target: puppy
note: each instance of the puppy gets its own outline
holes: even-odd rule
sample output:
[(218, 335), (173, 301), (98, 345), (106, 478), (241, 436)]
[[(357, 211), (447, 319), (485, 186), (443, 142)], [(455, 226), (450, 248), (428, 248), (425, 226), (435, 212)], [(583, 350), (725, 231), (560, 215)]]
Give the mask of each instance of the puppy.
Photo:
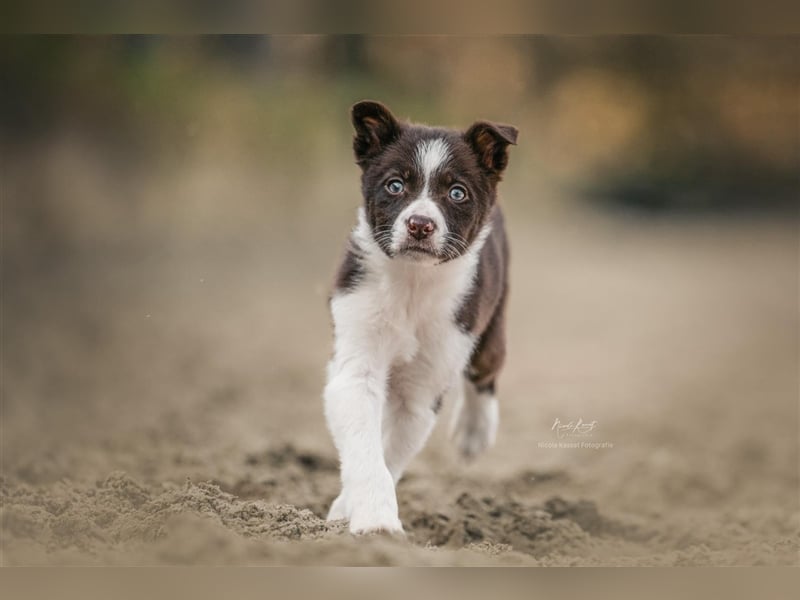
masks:
[(330, 303), (335, 335), (334, 354), (328, 366), (324, 400), (326, 419), (340, 458), (342, 489), (329, 510), (328, 520), (348, 519), (350, 531), (357, 534), (375, 531), (403, 532), (394, 488), (411, 459), (421, 450), (432, 430), (446, 394), (454, 396), (457, 403), (451, 433), (464, 457), (472, 458), (494, 443), (498, 422), (498, 406), (494, 386), (505, 356), (505, 311), (507, 291), (508, 247), (496, 189), (508, 162), (507, 146), (516, 143), (518, 130), (511, 126), (479, 121), (464, 132), (399, 122), (383, 104), (364, 100), (351, 107), (355, 159), (361, 170), (361, 185), (364, 202), (337, 275)]

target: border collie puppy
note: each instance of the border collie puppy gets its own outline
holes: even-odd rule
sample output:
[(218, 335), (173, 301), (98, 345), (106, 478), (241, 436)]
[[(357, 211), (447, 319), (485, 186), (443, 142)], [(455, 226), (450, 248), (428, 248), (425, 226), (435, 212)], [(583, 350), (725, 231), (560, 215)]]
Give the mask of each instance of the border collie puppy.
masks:
[(450, 431), (463, 457), (472, 458), (494, 443), (498, 422), (495, 382), (504, 359), (508, 251), (502, 213), (495, 192), (508, 161), (507, 146), (516, 143), (517, 130), (512, 126), (479, 121), (464, 132), (399, 122), (383, 104), (364, 100), (351, 107), (355, 159), (361, 170), (361, 185), (364, 202), (337, 275), (330, 303), (335, 335), (334, 354), (328, 366), (324, 400), (326, 419), (340, 457), (342, 489), (329, 510), (328, 520), (348, 519), (351, 533), (378, 531), (401, 532), (395, 486), (409, 462), (423, 448), (447, 393), (457, 402)]

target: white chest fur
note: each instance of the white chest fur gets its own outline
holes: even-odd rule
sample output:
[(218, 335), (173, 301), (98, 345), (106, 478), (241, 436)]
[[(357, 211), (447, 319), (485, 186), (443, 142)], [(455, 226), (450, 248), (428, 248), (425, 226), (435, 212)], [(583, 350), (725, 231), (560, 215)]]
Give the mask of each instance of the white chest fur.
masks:
[[(344, 361), (366, 362), (397, 384), (413, 378), (415, 388), (427, 387), (424, 401), (430, 402), (448, 387), (465, 366), (475, 341), (472, 336), (460, 330), (455, 321), (455, 314), (473, 285), (482, 239), (476, 241), (470, 251), (456, 259), (438, 265), (387, 257), (372, 239), (361, 212), (358, 226), (354, 233), (354, 240), (363, 253), (364, 276), (355, 289), (333, 296), (331, 307), (335, 327), (336, 349), (332, 369), (342, 368)], [(417, 389), (417, 395), (425, 391)]]

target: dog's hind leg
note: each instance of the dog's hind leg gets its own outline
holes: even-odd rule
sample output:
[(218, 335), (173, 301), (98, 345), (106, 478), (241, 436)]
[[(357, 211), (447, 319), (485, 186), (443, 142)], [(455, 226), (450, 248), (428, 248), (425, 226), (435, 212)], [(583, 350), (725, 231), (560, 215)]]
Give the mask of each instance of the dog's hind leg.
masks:
[(499, 419), (499, 407), (496, 395), (495, 382), (505, 358), (504, 304), (501, 303), (485, 331), (478, 341), (465, 373), (466, 383), (466, 392), (455, 405), (450, 426), (450, 434), (462, 456), (468, 460), (472, 460), (495, 443)]
[(460, 402), (454, 406), (453, 417), (450, 426), (450, 436), (454, 440), (461, 455), (468, 460), (472, 460), (494, 444), (499, 420), (499, 408), (493, 384), (483, 387), (479, 387), (470, 382), (466, 382), (466, 392), (460, 396)]

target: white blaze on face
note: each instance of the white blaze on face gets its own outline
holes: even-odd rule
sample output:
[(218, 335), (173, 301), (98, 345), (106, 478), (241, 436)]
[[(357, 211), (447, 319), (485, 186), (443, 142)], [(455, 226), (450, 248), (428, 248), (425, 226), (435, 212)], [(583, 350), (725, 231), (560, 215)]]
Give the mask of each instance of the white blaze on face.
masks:
[(396, 252), (403, 244), (407, 236), (406, 221), (413, 215), (425, 216), (432, 219), (437, 227), (431, 241), (437, 251), (442, 248), (447, 228), (444, 216), (438, 206), (431, 198), (430, 194), (431, 182), (434, 175), (450, 158), (449, 148), (446, 142), (440, 138), (421, 141), (416, 148), (415, 159), (417, 167), (422, 174), (424, 184), (419, 196), (406, 207), (399, 215), (394, 223), (393, 228), (391, 248)]
[(438, 170), (449, 158), (449, 149), (447, 144), (443, 139), (437, 138), (436, 139), (428, 140), (422, 142), (417, 146), (415, 158), (418, 166), (423, 174), (425, 182), (425, 190), (427, 191), (430, 179), (434, 172)]

